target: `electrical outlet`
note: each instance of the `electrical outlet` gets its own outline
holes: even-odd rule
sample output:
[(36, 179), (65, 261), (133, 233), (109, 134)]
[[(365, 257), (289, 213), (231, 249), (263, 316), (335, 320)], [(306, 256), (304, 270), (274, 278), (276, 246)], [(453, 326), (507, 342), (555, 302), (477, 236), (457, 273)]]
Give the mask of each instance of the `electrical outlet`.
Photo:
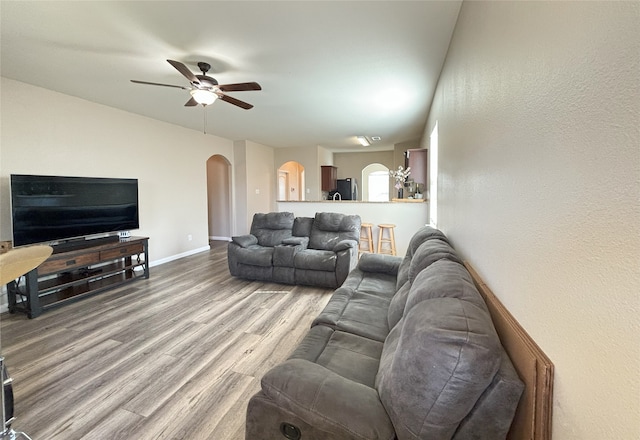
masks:
[(192, 241), (192, 235), (190, 234), (188, 234), (187, 239), (188, 237), (188, 241)]
[(255, 191), (256, 192), (254, 193), (259, 195), (260, 193), (260, 189), (256, 189)]

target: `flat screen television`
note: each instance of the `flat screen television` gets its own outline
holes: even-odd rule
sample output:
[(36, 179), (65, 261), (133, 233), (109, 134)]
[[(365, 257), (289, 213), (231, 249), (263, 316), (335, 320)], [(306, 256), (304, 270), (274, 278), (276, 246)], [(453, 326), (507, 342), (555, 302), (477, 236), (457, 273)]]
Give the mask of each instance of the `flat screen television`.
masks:
[(14, 174), (10, 175), (13, 239), (14, 247), (38, 243), (49, 243), (63, 241), (101, 234), (115, 233), (139, 228), (138, 197), (138, 179), (31, 175)]

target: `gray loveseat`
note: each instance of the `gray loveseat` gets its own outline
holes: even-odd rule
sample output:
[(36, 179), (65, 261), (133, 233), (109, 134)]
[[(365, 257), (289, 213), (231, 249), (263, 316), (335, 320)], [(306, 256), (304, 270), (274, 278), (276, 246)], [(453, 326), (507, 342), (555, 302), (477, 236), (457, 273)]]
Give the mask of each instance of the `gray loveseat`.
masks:
[(485, 304), (461, 260), (440, 231), (425, 226), (414, 235), (404, 258), (365, 253), (341, 287), (336, 290), (325, 308), (289, 359), (268, 371), (261, 380), (261, 390), (251, 398), (247, 409), (246, 440), (377, 440), (504, 439), (512, 421), (523, 386), (500, 342)]
[(288, 284), (299, 284), (335, 288), (341, 285), (357, 262), (361, 220), (359, 216), (334, 213), (316, 213), (315, 217), (295, 217), (291, 212), (273, 212), (268, 214), (258, 213), (253, 216), (250, 234), (233, 237), (228, 246), (228, 262), (230, 273), (234, 276), (254, 280), (271, 281)]

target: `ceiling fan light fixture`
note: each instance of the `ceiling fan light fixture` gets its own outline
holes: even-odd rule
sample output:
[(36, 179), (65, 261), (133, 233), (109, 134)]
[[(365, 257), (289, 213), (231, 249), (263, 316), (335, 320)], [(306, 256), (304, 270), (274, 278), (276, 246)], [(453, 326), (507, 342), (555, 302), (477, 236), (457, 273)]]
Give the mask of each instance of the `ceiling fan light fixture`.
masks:
[(365, 147), (366, 147), (370, 146), (370, 142), (368, 140), (365, 136), (357, 136), (357, 139), (360, 144)]
[(195, 101), (203, 105), (211, 105), (218, 97), (218, 95), (212, 91), (199, 89), (195, 89), (190, 92)]

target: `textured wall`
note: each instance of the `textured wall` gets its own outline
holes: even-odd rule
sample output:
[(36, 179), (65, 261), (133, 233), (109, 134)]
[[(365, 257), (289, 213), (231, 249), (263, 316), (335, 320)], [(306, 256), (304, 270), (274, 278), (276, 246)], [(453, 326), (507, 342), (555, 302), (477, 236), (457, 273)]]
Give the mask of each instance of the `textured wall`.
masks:
[(640, 3), (630, 2), (464, 2), (423, 136), (427, 140), (436, 120), (439, 126), (439, 225), (555, 363), (554, 438), (561, 440), (640, 439), (640, 89)]

